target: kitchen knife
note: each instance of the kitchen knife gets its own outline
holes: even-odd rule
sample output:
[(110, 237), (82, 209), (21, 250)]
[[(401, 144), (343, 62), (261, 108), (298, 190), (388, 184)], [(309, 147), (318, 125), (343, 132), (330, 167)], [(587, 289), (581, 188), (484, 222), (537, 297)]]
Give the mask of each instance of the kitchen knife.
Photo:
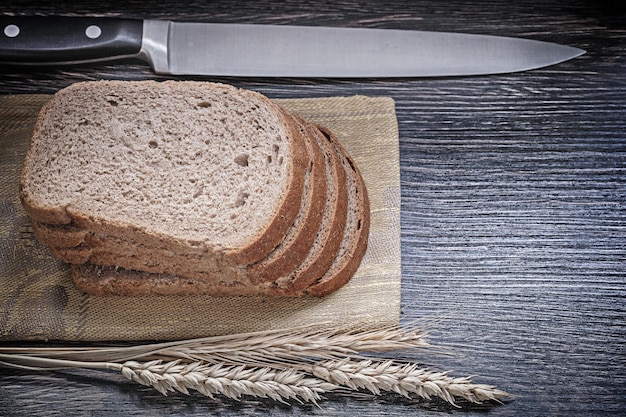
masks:
[(34, 65), (67, 64), (133, 57), (146, 61), (158, 74), (276, 77), (336, 77), (340, 78), (461, 76), (506, 73), (534, 69), (563, 62), (585, 53), (580, 49), (542, 41), (485, 35), (405, 30), (240, 24), (191, 23), (160, 20), (141, 20), (88, 17), (23, 17), (1, 16), (0, 61), (5, 63)]

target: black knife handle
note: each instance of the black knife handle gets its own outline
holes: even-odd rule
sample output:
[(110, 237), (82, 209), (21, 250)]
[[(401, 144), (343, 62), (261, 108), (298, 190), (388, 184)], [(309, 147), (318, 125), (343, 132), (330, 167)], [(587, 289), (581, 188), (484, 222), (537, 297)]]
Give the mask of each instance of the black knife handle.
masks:
[(142, 20), (90, 17), (26, 16), (0, 16), (0, 61), (18, 64), (69, 63), (104, 60), (138, 54), (141, 48), (143, 25)]

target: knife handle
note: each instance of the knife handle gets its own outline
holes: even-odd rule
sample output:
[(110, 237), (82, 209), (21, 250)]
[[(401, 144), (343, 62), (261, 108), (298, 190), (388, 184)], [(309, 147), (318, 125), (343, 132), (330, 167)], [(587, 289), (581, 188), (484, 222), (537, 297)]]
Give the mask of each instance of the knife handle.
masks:
[(143, 25), (142, 20), (90, 17), (26, 16), (0, 16), (0, 61), (16, 64), (27, 64), (70, 63), (106, 60), (138, 54), (141, 48)]

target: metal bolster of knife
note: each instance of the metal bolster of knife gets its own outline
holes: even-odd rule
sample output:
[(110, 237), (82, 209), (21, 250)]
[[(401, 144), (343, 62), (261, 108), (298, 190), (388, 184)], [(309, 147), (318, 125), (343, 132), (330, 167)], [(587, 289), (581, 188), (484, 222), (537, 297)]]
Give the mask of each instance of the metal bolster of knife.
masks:
[(53, 17), (35, 16), (1, 16), (0, 24), (0, 61), (21, 65), (68, 64), (109, 60), (118, 58), (135, 56), (140, 52), (143, 22), (140, 20), (110, 18), (57, 16)]
[(138, 55), (138, 57), (149, 63), (156, 74), (165, 74), (169, 72), (168, 55), (168, 41), (171, 25), (171, 21), (155, 20), (143, 20), (143, 29), (141, 49)]

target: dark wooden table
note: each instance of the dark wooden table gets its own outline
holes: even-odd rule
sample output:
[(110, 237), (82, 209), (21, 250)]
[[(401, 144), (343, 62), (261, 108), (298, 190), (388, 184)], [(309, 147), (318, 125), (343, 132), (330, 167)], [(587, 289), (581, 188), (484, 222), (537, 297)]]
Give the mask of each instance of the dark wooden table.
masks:
[[(8, 1), (0, 7), (3, 13), (86, 14), (224, 22), (291, 24), (453, 31), (524, 37), (576, 46), (588, 50), (587, 55), (559, 65), (525, 73), (459, 78), (342, 80), (209, 78), (262, 92), (272, 98), (332, 96), (362, 94), (395, 98), (400, 132), (402, 197), (402, 322), (425, 317), (438, 317), (431, 340), (452, 349), (457, 356), (432, 358), (430, 365), (461, 375), (474, 374), (476, 382), (493, 383), (517, 396), (500, 407), (453, 409), (437, 403), (416, 404), (390, 396), (380, 399), (331, 397), (319, 406), (297, 405), (289, 407), (268, 402), (215, 402), (199, 395), (166, 397), (110, 374), (69, 372), (36, 374), (0, 369), (0, 415), (22, 416), (205, 415), (250, 415), (268, 412), (279, 415), (437, 415), (442, 414), (510, 416), (590, 416), (626, 415), (626, 14), (616, 4), (596, 1), (359, 1), (316, 2), (264, 1), (246, 4), (231, 0), (180, 3), (172, 1), (146, 2), (131, 0), (123, 3), (93, 2)], [(133, 79), (157, 78), (141, 63), (125, 61), (112, 64), (93, 64), (55, 70), (0, 68), (0, 93), (51, 93), (75, 81), (100, 78)]]

